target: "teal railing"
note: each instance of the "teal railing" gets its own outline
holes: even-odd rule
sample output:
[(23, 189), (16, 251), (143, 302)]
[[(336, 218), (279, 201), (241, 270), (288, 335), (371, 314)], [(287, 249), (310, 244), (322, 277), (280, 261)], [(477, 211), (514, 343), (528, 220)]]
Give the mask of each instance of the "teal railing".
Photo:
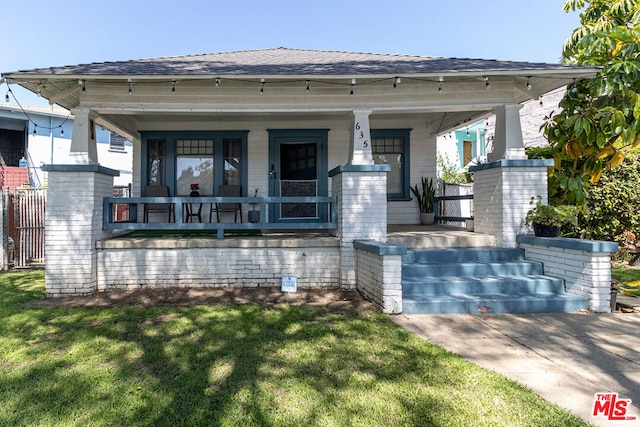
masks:
[[(225, 230), (298, 230), (303, 231), (337, 229), (337, 197), (214, 197), (204, 196), (196, 198), (186, 197), (146, 197), (118, 198), (108, 197), (103, 199), (103, 229), (108, 230), (216, 230), (218, 239), (223, 239)], [(201, 214), (201, 222), (193, 222), (194, 216), (187, 217), (187, 206), (193, 215), (193, 210), (210, 206), (218, 203), (240, 203), (244, 213), (251, 206), (257, 206), (260, 213), (259, 222), (253, 223), (215, 222), (215, 215), (212, 216), (213, 221), (209, 223), (209, 213)], [(175, 222), (136, 222), (138, 205), (142, 207), (147, 203), (166, 203), (174, 205)], [(316, 210), (318, 214), (316, 218), (298, 218), (273, 220), (269, 218), (270, 207), (285, 204), (316, 204)], [(114, 204), (123, 205), (129, 205), (130, 221), (113, 221)]]
[(460, 195), (442, 196), (438, 196), (434, 197), (434, 199), (435, 223), (452, 221), (456, 222), (463, 221), (474, 218), (471, 216), (452, 216), (444, 214), (444, 204), (448, 201), (470, 200), (473, 201), (475, 195), (472, 194), (468, 195)]

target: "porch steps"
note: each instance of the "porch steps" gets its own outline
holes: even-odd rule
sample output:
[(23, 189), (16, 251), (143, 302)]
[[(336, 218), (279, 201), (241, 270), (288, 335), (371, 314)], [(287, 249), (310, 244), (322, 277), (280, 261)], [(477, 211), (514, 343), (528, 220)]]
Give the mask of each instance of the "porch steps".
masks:
[(403, 259), (402, 277), (403, 299), (403, 312), (407, 314), (460, 314), (467, 313), (476, 314), (564, 312), (588, 309), (588, 299), (564, 292), (564, 280), (543, 275), (543, 263), (524, 260), (524, 250), (490, 247), (471, 248), (419, 249), (409, 249)]

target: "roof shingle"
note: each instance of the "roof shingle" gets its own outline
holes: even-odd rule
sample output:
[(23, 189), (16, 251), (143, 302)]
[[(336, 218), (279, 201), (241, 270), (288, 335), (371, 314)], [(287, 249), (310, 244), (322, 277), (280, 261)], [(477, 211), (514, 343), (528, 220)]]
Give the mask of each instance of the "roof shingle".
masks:
[(440, 73), (500, 71), (566, 69), (571, 68), (558, 64), (535, 63), (477, 59), (468, 59), (392, 54), (381, 54), (280, 48), (276, 48), (182, 56), (84, 64), (19, 71), (20, 74), (57, 75), (107, 75), (111, 76), (156, 75), (283, 75), (355, 75)]

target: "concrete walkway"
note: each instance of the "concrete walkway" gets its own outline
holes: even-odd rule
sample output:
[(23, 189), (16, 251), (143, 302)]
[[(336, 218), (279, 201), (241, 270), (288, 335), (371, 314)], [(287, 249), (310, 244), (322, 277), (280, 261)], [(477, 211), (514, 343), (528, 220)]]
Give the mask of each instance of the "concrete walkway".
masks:
[[(392, 321), (425, 340), (443, 347), (482, 367), (493, 370), (524, 385), (548, 401), (565, 408), (589, 423), (599, 426), (640, 426), (640, 314), (629, 313), (623, 314), (557, 313), (551, 314), (501, 315), (399, 315), (391, 317)], [(610, 421), (603, 415), (593, 417), (595, 394), (604, 392), (618, 393), (618, 399), (631, 399), (632, 403), (627, 412), (627, 416), (636, 416), (635, 421)]]

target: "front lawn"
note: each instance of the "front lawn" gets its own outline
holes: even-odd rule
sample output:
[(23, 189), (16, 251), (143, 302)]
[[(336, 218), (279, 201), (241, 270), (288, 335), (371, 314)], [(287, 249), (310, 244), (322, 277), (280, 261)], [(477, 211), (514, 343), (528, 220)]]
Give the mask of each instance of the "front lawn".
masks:
[(611, 273), (617, 289), (622, 295), (640, 297), (640, 268), (623, 265), (615, 265), (612, 269)]
[(386, 315), (373, 312), (357, 313), (294, 305), (258, 305), (126, 308), (30, 308), (23, 305), (25, 301), (43, 296), (43, 272), (0, 274), (0, 425), (129, 426), (174, 426), (179, 425), (224, 426), (483, 426), (577, 426), (586, 424), (505, 377), (482, 369), (437, 346), (430, 345), (391, 323)]

